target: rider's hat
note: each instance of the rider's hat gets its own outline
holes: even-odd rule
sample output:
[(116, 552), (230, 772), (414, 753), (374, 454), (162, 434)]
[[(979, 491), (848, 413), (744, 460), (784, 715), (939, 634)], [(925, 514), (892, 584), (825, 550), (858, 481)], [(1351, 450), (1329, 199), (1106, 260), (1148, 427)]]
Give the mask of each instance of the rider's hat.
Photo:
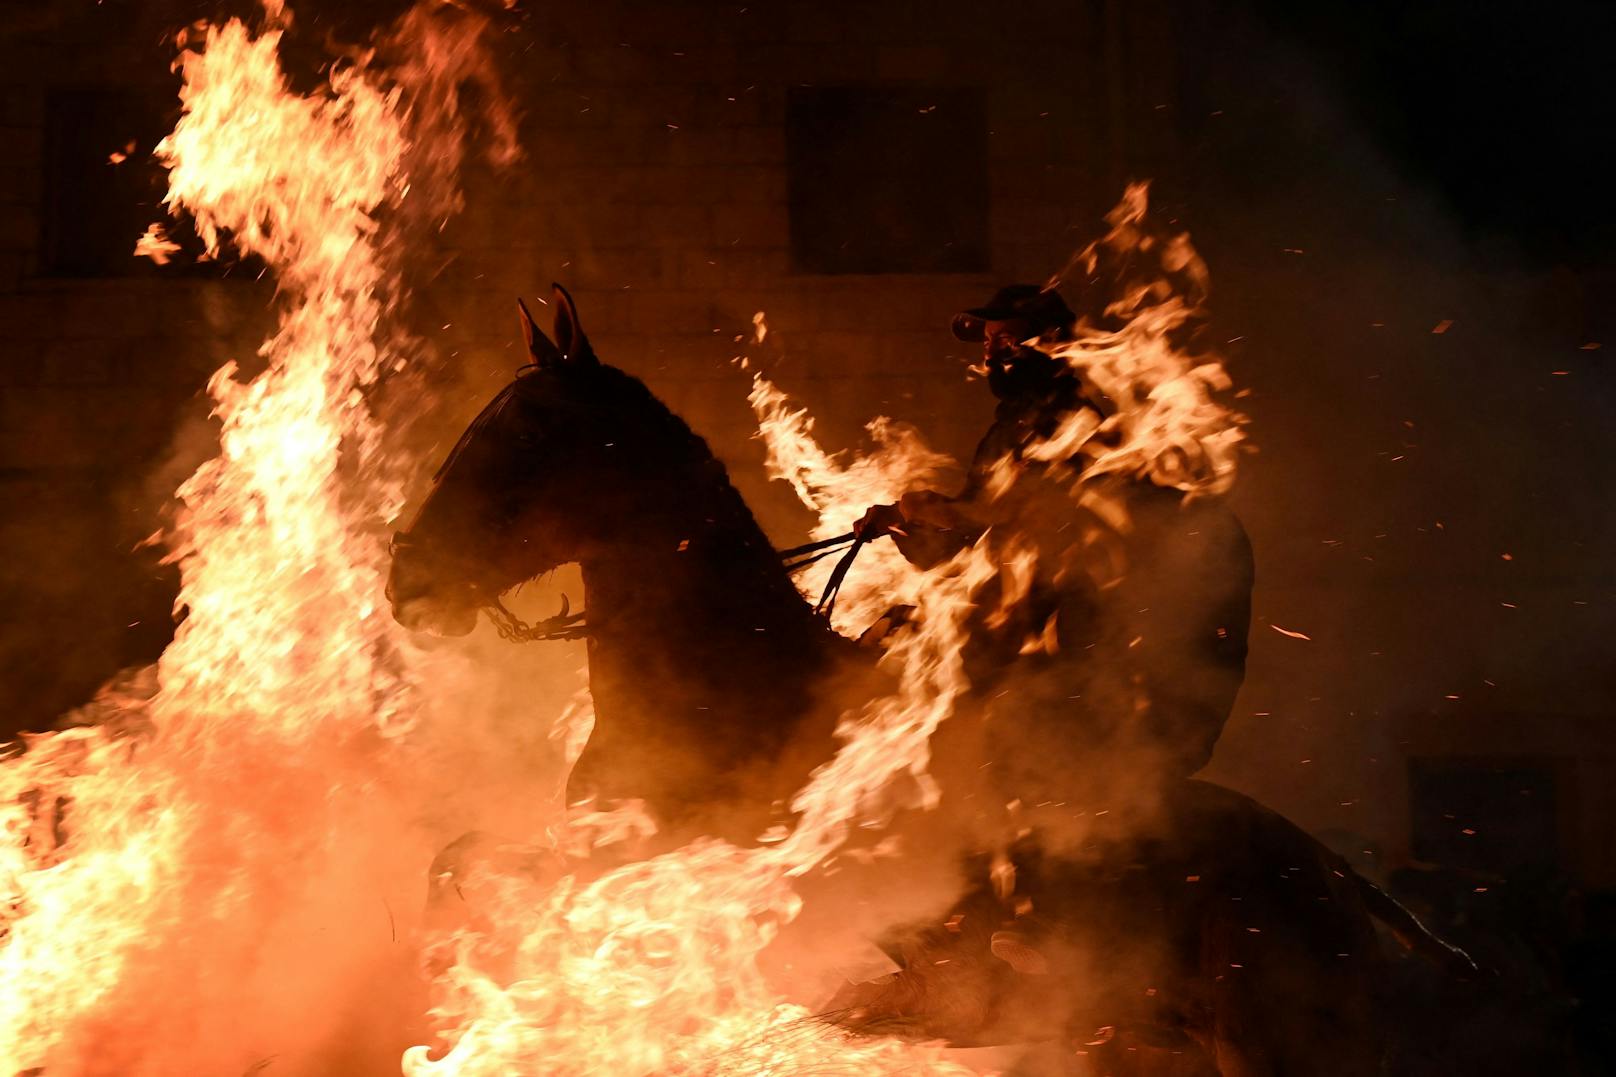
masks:
[(1019, 319), (1028, 322), (1036, 335), (1041, 336), (1053, 331), (1069, 331), (1077, 317), (1057, 292), (1032, 284), (1013, 284), (1000, 289), (986, 304), (959, 313), (953, 318), (952, 331), (958, 340), (970, 342), (981, 342), (985, 339), (984, 328), (986, 322)]

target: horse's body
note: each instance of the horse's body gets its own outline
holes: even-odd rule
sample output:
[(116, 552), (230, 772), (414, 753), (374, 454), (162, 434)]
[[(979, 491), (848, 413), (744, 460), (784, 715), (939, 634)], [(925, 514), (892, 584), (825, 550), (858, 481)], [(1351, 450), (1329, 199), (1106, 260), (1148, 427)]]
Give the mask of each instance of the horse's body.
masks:
[[(749, 841), (771, 808), (831, 753), (831, 720), (849, 700), (847, 681), (873, 676), (871, 656), (834, 633), (796, 593), (770, 544), (704, 442), (635, 379), (595, 360), (565, 293), (557, 289), (557, 346), (524, 319), (536, 360), (477, 418), (446, 463), (409, 533), (401, 536), (388, 589), (397, 617), (410, 627), (462, 634), (502, 591), (566, 562), (580, 563), (587, 593), (588, 652), (597, 723), (570, 782), (571, 796), (640, 797), (675, 835), (697, 828)], [(1367, 1073), (1367, 1039), (1350, 1035), (1372, 994), (1373, 932), (1349, 870), (1297, 827), (1243, 797), (1199, 783), (1178, 782), (1163, 792), (1162, 828), (1108, 840), (1025, 871), (1016, 891), (1048, 926), (1060, 983), (1088, 985), (1080, 1006), (1070, 991), (1050, 992), (1045, 978), (1006, 973), (983, 954), (960, 959), (1005, 974), (979, 999), (912, 966), (895, 982), (898, 1000), (874, 986), (857, 1000), (866, 1011), (961, 1041), (1027, 1039), (1033, 1026), (1062, 1037), (1118, 999), (1161, 1016), (1228, 1074)], [(974, 933), (992, 918), (990, 891), (980, 889), (956, 906)], [(1297, 1068), (1298, 1051), (1309, 1042), (1337, 1052), (1338, 1062)], [(902, 1000), (929, 994), (918, 1014)], [(1112, 964), (1120, 939), (1132, 956)], [(1239, 960), (1262, 942), (1263, 958)]]

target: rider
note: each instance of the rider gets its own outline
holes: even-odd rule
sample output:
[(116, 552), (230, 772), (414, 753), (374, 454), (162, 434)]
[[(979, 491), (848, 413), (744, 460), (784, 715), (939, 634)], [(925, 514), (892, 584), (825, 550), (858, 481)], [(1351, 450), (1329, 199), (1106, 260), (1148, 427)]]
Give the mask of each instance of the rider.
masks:
[[(1217, 499), (1194, 499), (1135, 475), (1085, 476), (1082, 455), (1049, 461), (1051, 444), (1080, 444), (1084, 436), (1107, 437), (1103, 421), (1115, 407), (1057, 352), (1076, 337), (1077, 317), (1057, 292), (1023, 283), (1003, 288), (987, 303), (954, 317), (955, 337), (982, 345), (982, 370), (998, 402), (994, 422), (979, 444), (962, 490), (954, 497), (925, 489), (867, 511), (854, 530), (866, 540), (891, 535), (906, 559), (926, 569), (987, 536), (996, 561), (1024, 566), (1019, 580), (1010, 572), (980, 594), (964, 658), (981, 716), (946, 724), (941, 735), (975, 740), (957, 755), (985, 769), (988, 795), (971, 798), (993, 813), (1010, 804), (1008, 820), (985, 819), (988, 833), (1037, 834), (1033, 846), (1047, 848), (1091, 839), (1097, 816), (1141, 818), (1154, 797), (1207, 764), (1243, 677), (1253, 575), (1249, 545), (1237, 520)], [(1021, 971), (1039, 961), (1021, 945), (1028, 936), (1018, 930), (995, 935), (994, 952)]]
[(993, 692), (993, 710), (1013, 717), (998, 736), (1034, 744), (1004, 743), (994, 766), (1017, 773), (1003, 791), (1027, 804), (1067, 800), (1078, 784), (1093, 798), (1114, 794), (1106, 783), (1187, 777), (1207, 763), (1243, 676), (1252, 574), (1249, 545), (1237, 520), (1217, 499), (1187, 499), (1183, 493), (1133, 476), (1083, 476), (1081, 455), (1046, 463), (1034, 454), (1062, 429), (1100, 430), (1112, 403), (1088, 385), (1077, 369), (1051, 349), (1074, 338), (1077, 317), (1055, 291), (1021, 283), (1003, 288), (985, 305), (959, 313), (952, 322), (956, 338), (982, 344), (982, 368), (998, 403), (995, 420), (977, 448), (964, 487), (955, 497), (925, 489), (867, 511), (854, 530), (866, 540), (891, 534), (905, 557), (922, 568), (937, 564), (992, 530), (1001, 562), (1031, 553), (1030, 581), (1005, 581), (982, 596), (965, 662), (978, 693)]
[(1004, 457), (1018, 462), (1021, 451), (1030, 441), (1049, 437), (1062, 419), (1080, 408), (1093, 408), (1073, 367), (1027, 342), (1053, 344), (1070, 340), (1077, 317), (1058, 293), (1025, 283), (1002, 287), (987, 304), (957, 314), (951, 326), (957, 339), (983, 345), (981, 370), (998, 402), (994, 422), (976, 449), (964, 488), (953, 498), (928, 490), (909, 492), (897, 503), (872, 507), (854, 528), (866, 540), (892, 534), (906, 559), (927, 568), (974, 542), (998, 515), (986, 496), (994, 466)]

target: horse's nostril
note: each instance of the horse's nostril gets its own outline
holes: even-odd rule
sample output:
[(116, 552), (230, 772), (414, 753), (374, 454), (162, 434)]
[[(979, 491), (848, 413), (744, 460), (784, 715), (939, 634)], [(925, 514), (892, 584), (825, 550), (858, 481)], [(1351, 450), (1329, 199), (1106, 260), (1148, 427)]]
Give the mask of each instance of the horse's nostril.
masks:
[(448, 637), (457, 637), (467, 635), (475, 628), (478, 610), (474, 607), (435, 602), (422, 598), (414, 598), (393, 604), (394, 619), (408, 630)]

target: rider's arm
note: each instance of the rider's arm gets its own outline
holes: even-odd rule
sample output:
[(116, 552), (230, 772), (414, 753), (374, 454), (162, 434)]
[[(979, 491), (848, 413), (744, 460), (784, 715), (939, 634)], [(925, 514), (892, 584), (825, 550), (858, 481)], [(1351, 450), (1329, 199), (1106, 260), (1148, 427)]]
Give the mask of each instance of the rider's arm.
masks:
[(873, 506), (855, 526), (854, 533), (869, 541), (890, 534), (904, 557), (920, 568), (930, 568), (974, 543), (987, 528), (979, 503), (984, 499), (988, 472), (1008, 449), (1011, 434), (1004, 422), (996, 421), (978, 445), (963, 490), (955, 497), (931, 489), (907, 492), (896, 504)]

